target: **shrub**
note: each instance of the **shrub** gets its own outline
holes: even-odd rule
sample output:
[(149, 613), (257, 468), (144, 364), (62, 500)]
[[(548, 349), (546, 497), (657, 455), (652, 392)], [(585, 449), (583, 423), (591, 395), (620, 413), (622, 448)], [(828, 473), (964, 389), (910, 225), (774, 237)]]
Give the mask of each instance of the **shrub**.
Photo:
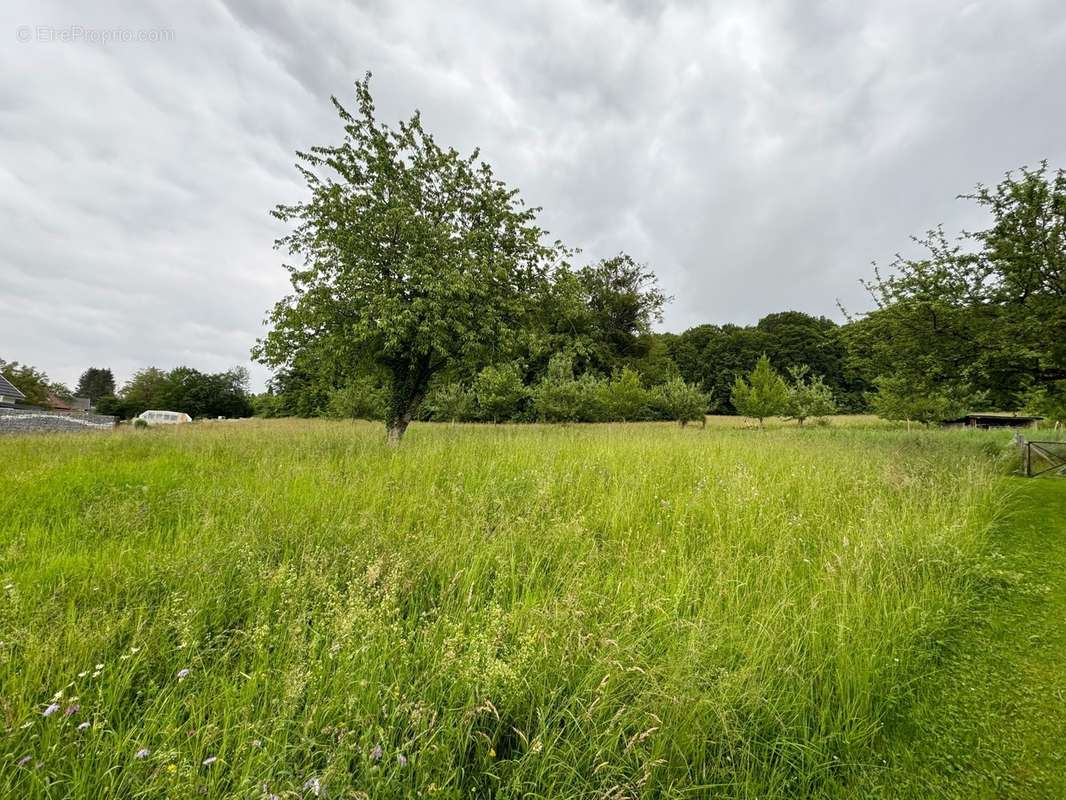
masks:
[(653, 418), (654, 414), (652, 409), (653, 401), (652, 393), (642, 385), (638, 373), (627, 367), (608, 381), (600, 382), (598, 393), (606, 419), (624, 421), (643, 420)]
[(654, 399), (657, 406), (667, 418), (678, 420), (683, 428), (689, 421), (705, 419), (710, 397), (696, 385), (687, 383), (681, 377), (675, 377), (654, 388)]
[(513, 418), (518, 412), (522, 404), (528, 396), (529, 392), (516, 365), (509, 364), (500, 366), (488, 366), (479, 373), (474, 382), (473, 390), (480, 416), (495, 423)]
[(750, 374), (747, 382), (739, 375), (735, 381), (731, 395), (731, 400), (734, 406), (741, 415), (757, 419), (761, 428), (765, 417), (774, 416), (784, 412), (789, 396), (787, 384), (771, 367), (768, 357), (763, 354)]
[(325, 415), (333, 418), (348, 419), (384, 420), (387, 402), (386, 392), (379, 382), (368, 376), (363, 376), (350, 381), (344, 386), (331, 392), (325, 410)]
[(807, 380), (808, 366), (793, 366), (789, 371), (793, 381), (788, 387), (788, 396), (784, 411), (788, 418), (796, 420), (801, 427), (807, 418), (821, 418), (836, 413), (837, 407), (832, 391), (823, 381), (821, 376), (814, 376)]
[(930, 387), (918, 386), (901, 377), (880, 376), (873, 381), (877, 391), (868, 395), (870, 405), (875, 414), (884, 419), (930, 424), (954, 418), (966, 413), (967, 407), (961, 400), (935, 390)]
[(551, 357), (545, 377), (531, 392), (533, 410), (537, 418), (547, 422), (562, 422), (595, 421), (602, 418), (598, 394), (600, 382), (590, 375), (584, 375), (577, 379), (573, 376), (572, 360), (566, 354), (557, 354)]
[(475, 418), (475, 399), (472, 392), (458, 382), (452, 382), (440, 386), (432, 391), (427, 402), (432, 418), (438, 420), (446, 420), (452, 422), (469, 421)]

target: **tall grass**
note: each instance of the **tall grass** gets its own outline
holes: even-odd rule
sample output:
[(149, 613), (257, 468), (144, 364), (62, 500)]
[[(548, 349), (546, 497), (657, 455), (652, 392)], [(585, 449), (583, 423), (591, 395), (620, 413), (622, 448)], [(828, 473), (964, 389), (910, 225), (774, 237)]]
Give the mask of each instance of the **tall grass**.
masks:
[(843, 792), (885, 717), (929, 664), (933, 644), (968, 597), (989, 522), (1000, 501), (987, 436), (965, 432), (681, 429), (670, 425), (539, 427), (415, 426), (399, 451), (386, 448), (378, 427), (349, 423), (275, 421), (82, 436), (20, 437), (0, 441), (0, 547), (3, 587), (0, 591), (0, 795), (7, 797), (311, 797), (319, 790), (331, 797), (795, 797)]

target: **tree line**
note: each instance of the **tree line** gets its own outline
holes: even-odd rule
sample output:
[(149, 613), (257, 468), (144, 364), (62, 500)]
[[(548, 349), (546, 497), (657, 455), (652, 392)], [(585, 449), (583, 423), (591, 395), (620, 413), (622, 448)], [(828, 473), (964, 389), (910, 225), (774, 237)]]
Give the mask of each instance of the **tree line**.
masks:
[(50, 396), (66, 401), (79, 397), (87, 398), (97, 413), (129, 419), (149, 409), (159, 409), (184, 412), (195, 418), (232, 417), (247, 417), (253, 413), (252, 397), (249, 391), (247, 370), (240, 366), (220, 373), (205, 373), (187, 366), (181, 366), (168, 371), (152, 367), (140, 370), (118, 390), (110, 368), (90, 367), (82, 373), (74, 391), (60, 382), (51, 381), (44, 371), (28, 365), (0, 360), (0, 372), (25, 395), (27, 405), (45, 406)]
[(920, 260), (900, 259), (865, 283), (877, 308), (869, 314), (849, 316), (845, 324), (791, 310), (770, 314), (752, 326), (702, 324), (678, 334), (653, 332), (667, 301), (651, 269), (625, 253), (581, 266), (578, 252), (550, 239), (517, 191), (498, 180), (476, 150), (467, 157), (437, 144), (417, 113), (394, 128), (377, 120), (368, 76), (355, 85), (356, 111), (350, 112), (333, 97), (343, 132), (340, 142), (296, 154), (310, 199), (272, 211), (291, 230), (275, 243), (287, 256), (292, 291), (268, 313), (269, 332), (253, 349), (253, 357), (275, 370), (267, 392), (254, 401), (260, 414), (362, 416), (385, 420), (390, 441), (398, 441), (412, 419), (592, 421), (614, 419), (696, 418), (689, 408), (762, 417), (795, 409), (801, 396), (816, 408), (856, 412), (872, 409), (891, 419), (943, 420), (966, 409), (1034, 409), (1061, 418), (1066, 400), (1066, 176), (1046, 166), (1006, 174), (1001, 184), (963, 196), (989, 211), (991, 227), (950, 240), (940, 229), (917, 241), (927, 252)]

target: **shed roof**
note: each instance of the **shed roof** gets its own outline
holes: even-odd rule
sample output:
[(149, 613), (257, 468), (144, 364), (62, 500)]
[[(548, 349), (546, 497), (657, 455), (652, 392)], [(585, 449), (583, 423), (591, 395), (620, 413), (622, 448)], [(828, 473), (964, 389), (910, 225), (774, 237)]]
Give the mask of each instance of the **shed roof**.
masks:
[(24, 399), (25, 395), (16, 387), (12, 384), (0, 373), (0, 395), (11, 397), (18, 399)]

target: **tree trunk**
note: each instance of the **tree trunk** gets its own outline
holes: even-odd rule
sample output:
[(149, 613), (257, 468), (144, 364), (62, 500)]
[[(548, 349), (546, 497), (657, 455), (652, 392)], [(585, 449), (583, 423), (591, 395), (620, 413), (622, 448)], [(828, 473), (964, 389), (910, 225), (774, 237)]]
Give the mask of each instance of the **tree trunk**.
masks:
[(391, 421), (387, 425), (387, 441), (390, 446), (398, 446), (402, 437), (408, 426), (410, 420), (402, 417)]
[(428, 357), (420, 357), (413, 361), (395, 361), (387, 364), (391, 371), (391, 393), (385, 420), (388, 443), (392, 446), (398, 445), (424, 398), (433, 372)]

